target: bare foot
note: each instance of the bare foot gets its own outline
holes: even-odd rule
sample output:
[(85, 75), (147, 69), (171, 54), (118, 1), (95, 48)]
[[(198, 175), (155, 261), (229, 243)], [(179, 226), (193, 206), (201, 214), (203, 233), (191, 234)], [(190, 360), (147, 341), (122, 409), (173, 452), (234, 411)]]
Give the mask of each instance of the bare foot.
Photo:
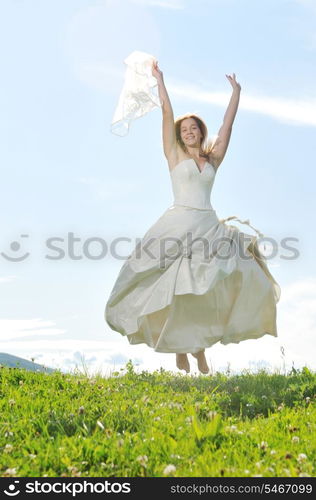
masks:
[(176, 366), (181, 370), (185, 370), (188, 374), (190, 371), (190, 367), (187, 355), (186, 353), (177, 353), (176, 356)]
[(197, 353), (192, 353), (192, 357), (193, 356), (197, 359), (198, 363), (198, 368), (201, 373), (205, 374), (209, 373), (209, 368), (206, 360), (204, 351), (200, 351)]

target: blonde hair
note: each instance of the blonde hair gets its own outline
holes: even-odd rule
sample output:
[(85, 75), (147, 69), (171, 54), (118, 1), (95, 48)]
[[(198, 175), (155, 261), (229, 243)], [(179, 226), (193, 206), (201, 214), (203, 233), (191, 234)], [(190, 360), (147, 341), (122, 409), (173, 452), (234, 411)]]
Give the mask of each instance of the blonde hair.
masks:
[(201, 132), (202, 136), (200, 146), (200, 156), (205, 158), (208, 160), (216, 141), (217, 136), (212, 140), (208, 140), (208, 132), (207, 127), (204, 121), (197, 115), (193, 113), (187, 113), (178, 117), (177, 117), (174, 123), (176, 136), (176, 140), (179, 145), (184, 152), (188, 154), (187, 148), (183, 142), (181, 136), (181, 131), (180, 131), (182, 120), (189, 118), (193, 118), (196, 122)]

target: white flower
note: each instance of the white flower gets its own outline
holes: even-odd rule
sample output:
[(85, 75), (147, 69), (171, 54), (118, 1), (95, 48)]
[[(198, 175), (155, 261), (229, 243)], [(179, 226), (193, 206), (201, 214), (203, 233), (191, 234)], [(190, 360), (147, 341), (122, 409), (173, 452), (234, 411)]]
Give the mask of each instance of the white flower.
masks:
[(17, 468), (8, 468), (5, 470), (5, 474), (12, 475), (16, 474), (17, 472)]
[(298, 440), (300, 440), (298, 436), (293, 436), (292, 438), (292, 442), (296, 443), (300, 441)]
[(139, 456), (135, 459), (144, 467), (146, 467), (146, 465), (148, 461), (148, 457), (145, 455), (141, 456)]
[(163, 472), (164, 475), (167, 475), (172, 474), (176, 472), (176, 467), (172, 464), (170, 464), (166, 466)]
[(10, 453), (13, 449), (13, 445), (9, 444), (6, 444), (4, 448), (4, 452), (6, 453)]
[(104, 426), (102, 423), (102, 421), (101, 423), (98, 419), (97, 424), (103, 431), (105, 427)]
[(307, 458), (306, 454), (302, 453), (301, 452), (298, 456), (297, 460), (300, 462), (306, 460)]
[(261, 445), (257, 445), (262, 449), (264, 450), (268, 447), (268, 443), (265, 441), (263, 441), (259, 444)]

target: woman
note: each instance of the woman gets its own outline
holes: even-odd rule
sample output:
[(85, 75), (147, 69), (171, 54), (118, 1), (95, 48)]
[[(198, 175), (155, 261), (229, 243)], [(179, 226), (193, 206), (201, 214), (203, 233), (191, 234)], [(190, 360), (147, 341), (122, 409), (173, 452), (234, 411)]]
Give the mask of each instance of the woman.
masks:
[(215, 142), (211, 145), (207, 139), (207, 127), (201, 118), (193, 114), (186, 114), (175, 120), (163, 77), (156, 60), (152, 66), (152, 74), (157, 80), (162, 113), (163, 150), (168, 163), (174, 197), (174, 202), (146, 233), (122, 267), (105, 308), (105, 320), (112, 329), (126, 336), (131, 344), (145, 343), (156, 351), (176, 353), (176, 367), (190, 372), (188, 352), (196, 358), (200, 372), (208, 374), (209, 370), (205, 356), (205, 349), (219, 341), (223, 344), (238, 343), (243, 340), (260, 337), (266, 334), (277, 336), (276, 319), (276, 304), (280, 297), (280, 288), (269, 271), (259, 250), (256, 237), (240, 231), (235, 227), (226, 225), (223, 220), (219, 220), (210, 202), (210, 196), (217, 170), (223, 160), (229, 143), (232, 127), (238, 106), (241, 88), (234, 75), (226, 75), (233, 89), (231, 98)]

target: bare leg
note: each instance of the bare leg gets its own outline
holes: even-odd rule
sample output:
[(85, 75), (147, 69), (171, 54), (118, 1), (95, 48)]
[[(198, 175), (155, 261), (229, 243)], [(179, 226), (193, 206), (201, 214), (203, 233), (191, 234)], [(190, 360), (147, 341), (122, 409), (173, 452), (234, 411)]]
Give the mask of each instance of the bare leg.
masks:
[(187, 355), (186, 353), (176, 353), (176, 366), (181, 370), (185, 370), (188, 374), (190, 371), (190, 367)]
[(193, 356), (197, 359), (198, 363), (198, 368), (201, 373), (205, 374), (209, 373), (209, 368), (206, 361), (205, 354), (204, 350), (202, 351), (197, 352), (199, 353), (192, 353), (192, 357)]

